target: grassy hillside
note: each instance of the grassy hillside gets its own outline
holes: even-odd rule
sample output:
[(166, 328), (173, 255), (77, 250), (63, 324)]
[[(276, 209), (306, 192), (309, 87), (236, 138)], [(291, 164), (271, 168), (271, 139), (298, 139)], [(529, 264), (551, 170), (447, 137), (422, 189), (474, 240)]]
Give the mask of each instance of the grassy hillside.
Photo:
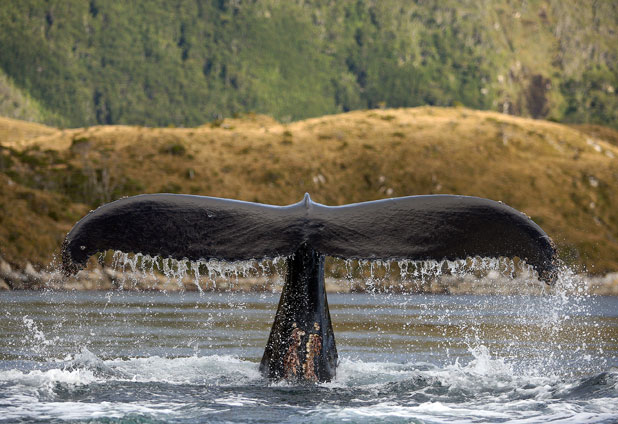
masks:
[(618, 269), (618, 147), (597, 136), (599, 127), (579, 129), (559, 124), (461, 108), (422, 108), (360, 111), (283, 124), (262, 115), (249, 115), (195, 128), (156, 128), (121, 126), (99, 126), (68, 130), (61, 130), (6, 119), (0, 120), (0, 132), (4, 140), (0, 160), (0, 254), (13, 262), (46, 264), (71, 225), (91, 208), (122, 196), (150, 192), (173, 192), (225, 197), (283, 205), (298, 201), (306, 191), (317, 201), (331, 205), (415, 194), (448, 193), (480, 196), (500, 200), (527, 213), (553, 237), (567, 262), (586, 265), (592, 273)]
[(234, 0), (144, 0), (128, 2), (93, 0), (3, 0), (0, 6), (0, 67), (23, 93), (39, 103), (41, 109), (55, 113), (39, 115), (41, 121), (69, 127), (99, 124), (123, 124), (161, 126), (191, 126), (245, 112), (264, 113), (285, 121), (367, 108), (429, 105), (448, 106), (460, 105), (564, 122), (590, 123), (618, 127), (618, 4), (613, 1), (539, 0), (522, 1), (476, 0), (415, 1), (343, 0), (332, 2), (309, 0), (243, 2)]

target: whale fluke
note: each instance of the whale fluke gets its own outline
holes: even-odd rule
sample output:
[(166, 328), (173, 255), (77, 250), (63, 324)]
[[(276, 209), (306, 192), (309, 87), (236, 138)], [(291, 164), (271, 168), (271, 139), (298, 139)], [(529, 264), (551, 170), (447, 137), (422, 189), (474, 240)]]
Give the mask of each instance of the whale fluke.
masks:
[(92, 254), (110, 249), (191, 260), (218, 259), (231, 261), (290, 256), (304, 243), (323, 255), (345, 258), (370, 259), (452, 260), (475, 256), (490, 257), (519, 257), (535, 268), (544, 281), (551, 281), (555, 268), (555, 249), (549, 236), (526, 215), (500, 202), (475, 197), (448, 195), (411, 196), (332, 207), (313, 202), (307, 194), (301, 202), (287, 206), (276, 206), (211, 197), (171, 194), (147, 194), (125, 198), (103, 205), (80, 220), (67, 235), (62, 249), (63, 267), (66, 272), (76, 272)]
[(449, 195), (410, 196), (332, 207), (313, 202), (307, 193), (301, 202), (287, 206), (276, 206), (211, 197), (170, 194), (147, 194), (122, 199), (103, 205), (80, 220), (66, 236), (62, 249), (63, 269), (66, 274), (78, 272), (92, 254), (110, 249), (188, 260), (215, 259), (231, 261), (288, 256), (288, 271), (279, 306), (260, 368), (269, 378), (305, 381), (326, 381), (334, 378), (337, 356), (324, 285), (324, 256), (360, 259), (452, 260), (475, 256), (490, 257), (519, 257), (533, 267), (544, 281), (551, 282), (555, 279), (557, 262), (554, 244), (547, 234), (526, 215), (500, 202), (476, 197)]

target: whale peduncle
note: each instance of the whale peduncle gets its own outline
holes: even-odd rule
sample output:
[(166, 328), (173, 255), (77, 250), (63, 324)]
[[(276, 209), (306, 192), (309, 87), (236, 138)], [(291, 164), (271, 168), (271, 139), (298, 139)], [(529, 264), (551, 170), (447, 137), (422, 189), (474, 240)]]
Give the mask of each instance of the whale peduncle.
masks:
[(329, 381), (335, 377), (337, 361), (338, 358), (328, 305), (324, 281), (324, 257), (306, 244), (302, 244), (298, 250), (288, 259), (286, 280), (268, 341), (260, 366), (260, 371), (269, 378), (276, 380), (284, 379), (289, 381), (306, 382), (322, 382)]

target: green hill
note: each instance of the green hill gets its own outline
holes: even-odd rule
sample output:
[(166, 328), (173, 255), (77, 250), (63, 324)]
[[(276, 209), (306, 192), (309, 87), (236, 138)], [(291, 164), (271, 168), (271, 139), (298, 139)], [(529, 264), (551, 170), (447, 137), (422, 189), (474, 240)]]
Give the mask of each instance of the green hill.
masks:
[(596, 273), (618, 270), (618, 146), (611, 143), (618, 131), (595, 127), (575, 128), (566, 125), (462, 108), (425, 107), (351, 112), (283, 124), (265, 116), (250, 115), (195, 128), (153, 128), (130, 126), (102, 126), (65, 130), (0, 118), (0, 163), (0, 255), (14, 263), (23, 265), (28, 261), (44, 266), (58, 250), (65, 234), (89, 209), (126, 195), (157, 192), (172, 192), (216, 196), (283, 205), (298, 202), (306, 191), (318, 202), (334, 205), (399, 196), (439, 193), (472, 195), (499, 200), (527, 213), (554, 239), (567, 263), (586, 266), (588, 271)]
[(41, 106), (39, 102), (33, 99), (26, 93), (16, 87), (12, 80), (9, 78), (0, 70), (0, 116), (36, 122), (52, 121), (61, 119), (56, 115), (51, 113)]
[(65, 127), (110, 124), (194, 126), (245, 111), (269, 114), (284, 122), (358, 109), (428, 105), (449, 106), (459, 105), (557, 121), (596, 124), (618, 127), (618, 3), (613, 1), (533, 0), (524, 2), (478, 1), (341, 0), (333, 2), (317, 0), (263, 1), (213, 0), (86, 1), (78, 0), (0, 0), (0, 68), (24, 97), (32, 99), (34, 112), (18, 116)]

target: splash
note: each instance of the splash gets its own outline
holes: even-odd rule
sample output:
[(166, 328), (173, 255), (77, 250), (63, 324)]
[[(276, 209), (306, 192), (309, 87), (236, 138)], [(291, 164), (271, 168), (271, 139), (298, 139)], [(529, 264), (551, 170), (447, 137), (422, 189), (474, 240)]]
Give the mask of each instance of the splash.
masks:
[[(427, 260), (423, 261), (403, 260), (360, 260), (327, 258), (325, 267), (328, 292), (412, 293), (491, 294), (516, 294), (527, 293), (540, 295), (548, 291), (585, 293), (586, 287), (583, 279), (577, 277), (566, 268), (561, 272), (560, 289), (551, 288), (539, 281), (537, 274), (531, 266), (518, 259), (473, 257), (462, 260)], [(201, 293), (208, 291), (263, 291), (276, 292), (281, 290), (286, 273), (285, 258), (230, 262), (215, 260), (190, 261), (113, 251), (109, 267), (96, 274), (95, 278), (104, 274), (109, 277), (113, 288), (121, 290), (136, 290), (197, 291)], [(104, 263), (106, 255), (102, 255), (99, 262)]]
[[(272, 383), (260, 376), (258, 365), (278, 296), (270, 293), (180, 292), (173, 293), (120, 291), (82, 292), (10, 293), (2, 305), (9, 322), (1, 323), (0, 361), (0, 421), (73, 420), (195, 421), (202, 420), (234, 422), (263, 421), (354, 422), (425, 420), (435, 422), (474, 420), (478, 422), (513, 421), (566, 421), (611, 422), (617, 418), (618, 376), (612, 367), (616, 367), (615, 300), (577, 295), (569, 285), (580, 285), (566, 276), (556, 286), (565, 287), (566, 294), (503, 296), (445, 296), (374, 292), (329, 295), (331, 313), (340, 335), (338, 339), (341, 361), (335, 381), (310, 387)], [(45, 347), (45, 352), (29, 356), (39, 344)], [(374, 266), (375, 279), (381, 278), (379, 267)], [(391, 263), (391, 273), (400, 271)], [(200, 278), (209, 276), (205, 269)]]
[(404, 260), (383, 261), (351, 260), (331, 260), (331, 273), (342, 278), (349, 283), (353, 291), (396, 293), (410, 294), (415, 293), (449, 293), (453, 294), (472, 293), (507, 293), (517, 286), (517, 291), (534, 292), (539, 294), (545, 290), (545, 285), (539, 281), (537, 274), (531, 266), (517, 259), (472, 257), (460, 260), (426, 260), (422, 261)]
[(263, 260), (229, 262), (217, 260), (206, 260), (192, 261), (185, 259), (180, 260), (140, 254), (133, 254), (115, 251), (112, 257), (111, 273), (116, 288), (122, 290), (132, 290), (136, 289), (149, 290), (195, 290), (200, 292), (221, 290), (225, 291), (246, 290), (249, 285), (256, 290), (272, 290), (283, 285), (283, 278), (282, 273), (284, 258), (267, 259)]
[[(523, 373), (555, 373), (567, 362), (573, 376), (586, 372), (595, 357), (604, 357), (594, 341), (599, 335), (599, 329), (580, 325), (592, 316), (585, 280), (566, 267), (562, 267), (555, 285), (550, 287), (540, 281), (532, 267), (519, 259), (474, 257), (463, 260), (421, 261), (404, 260), (382, 261), (328, 259), (327, 264), (327, 289), (332, 292), (368, 293), (374, 296), (387, 295), (387, 301), (393, 310), (406, 309), (411, 295), (440, 293), (461, 294), (500, 294), (504, 296), (478, 296), (469, 298), (465, 304), (452, 308), (430, 298), (419, 306), (421, 313), (419, 322), (401, 322), (401, 328), (405, 334), (437, 339), (436, 348), (444, 350), (447, 358), (456, 357), (464, 351), (474, 352), (481, 347), (508, 361), (513, 358), (528, 357), (524, 362), (516, 360), (511, 364)], [(277, 292), (282, 288), (285, 272), (284, 258), (259, 261), (227, 262), (215, 260), (189, 261), (117, 252), (111, 258), (114, 284), (119, 291), (132, 290), (197, 291), (202, 297), (205, 293), (235, 291)], [(508, 322), (499, 322), (487, 318), (459, 320), (461, 313), (473, 315), (484, 309), (500, 318), (502, 310), (512, 312)], [(377, 324), (369, 329), (387, 350), (393, 345), (390, 333)], [(438, 331), (415, 333), (414, 328), (428, 322), (440, 323)], [(204, 329), (210, 328), (224, 312), (213, 310), (202, 324)], [(230, 300), (227, 306), (243, 310), (247, 304)], [(505, 340), (485, 346), (484, 340), (503, 338), (508, 335)], [(194, 338), (187, 341), (196, 351), (199, 347)], [(203, 302), (201, 306), (211, 309), (211, 302)]]

